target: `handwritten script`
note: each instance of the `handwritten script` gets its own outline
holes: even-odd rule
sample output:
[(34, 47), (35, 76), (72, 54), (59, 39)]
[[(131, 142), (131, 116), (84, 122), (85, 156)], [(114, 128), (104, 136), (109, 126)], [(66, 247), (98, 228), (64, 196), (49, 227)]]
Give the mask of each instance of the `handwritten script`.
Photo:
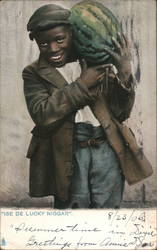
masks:
[(84, 211), (77, 210), (70, 212), (69, 216), (47, 216), (45, 211), (42, 216), (29, 217), (24, 215), (15, 220), (11, 221), (11, 223), (7, 223), (7, 232), (9, 236), (12, 235), (12, 241), (17, 242), (17, 245), (21, 245), (21, 249), (89, 249), (147, 249), (156, 249), (157, 231), (155, 219), (156, 219), (156, 211), (152, 212), (148, 210), (143, 211), (139, 210), (112, 210)]

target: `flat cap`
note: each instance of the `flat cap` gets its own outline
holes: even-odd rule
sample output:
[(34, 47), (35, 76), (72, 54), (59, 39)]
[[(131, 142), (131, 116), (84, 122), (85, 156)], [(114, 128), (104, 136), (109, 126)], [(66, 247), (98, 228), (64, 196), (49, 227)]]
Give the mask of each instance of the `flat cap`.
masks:
[(30, 18), (27, 25), (27, 30), (33, 33), (51, 28), (59, 24), (70, 24), (69, 20), (70, 12), (68, 9), (65, 9), (60, 6), (53, 4), (46, 4), (48, 5), (44, 5), (37, 9)]

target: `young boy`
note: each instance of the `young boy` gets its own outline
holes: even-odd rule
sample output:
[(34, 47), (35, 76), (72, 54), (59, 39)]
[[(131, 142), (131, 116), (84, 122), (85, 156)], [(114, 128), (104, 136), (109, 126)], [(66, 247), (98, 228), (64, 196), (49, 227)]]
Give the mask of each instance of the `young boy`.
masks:
[[(24, 86), (24, 92), (29, 113), (35, 124), (35, 126), (32, 132), (33, 136), (28, 150), (27, 157), (30, 158), (30, 196), (35, 197), (41, 197), (50, 195), (54, 195), (55, 200), (54, 204), (54, 208), (116, 208), (120, 206), (124, 185), (124, 177), (120, 167), (119, 160), (113, 146), (109, 141), (106, 135), (106, 131), (112, 127), (110, 123), (106, 124), (106, 113), (102, 93), (102, 82), (108, 79), (108, 88), (107, 105), (114, 118), (123, 121), (129, 117), (134, 101), (134, 93), (130, 62), (130, 54), (127, 40), (123, 35), (119, 36), (119, 41), (113, 41), (118, 52), (114, 53), (109, 50), (107, 51), (113, 58), (119, 75), (110, 70), (110, 65), (102, 65), (88, 68), (84, 59), (79, 63), (73, 47), (72, 29), (68, 19), (70, 12), (62, 7), (53, 4), (49, 4), (41, 7), (34, 12), (29, 21), (27, 27), (29, 34), (31, 40), (35, 39), (40, 51), (40, 56), (38, 60), (25, 68), (23, 72)], [(111, 130), (110, 137), (114, 138), (114, 132)]]

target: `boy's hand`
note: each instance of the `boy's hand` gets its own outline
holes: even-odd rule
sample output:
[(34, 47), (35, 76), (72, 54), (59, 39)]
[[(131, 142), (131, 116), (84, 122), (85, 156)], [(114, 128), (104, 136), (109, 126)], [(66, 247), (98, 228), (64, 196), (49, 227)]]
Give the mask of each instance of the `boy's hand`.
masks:
[(114, 38), (112, 38), (112, 40), (115, 46), (116, 50), (116, 52), (111, 51), (110, 49), (105, 47), (106, 52), (107, 52), (110, 54), (114, 61), (114, 65), (115, 65), (118, 71), (118, 77), (119, 77), (121, 81), (127, 81), (132, 72), (131, 71), (131, 54), (129, 44), (127, 39), (124, 34), (122, 34), (118, 33), (118, 40), (117, 40)]
[(81, 68), (81, 74), (77, 81), (83, 83), (87, 88), (91, 88), (100, 84), (102, 84), (101, 83), (105, 76), (105, 69), (112, 66), (110, 65), (112, 64), (97, 65), (99, 66), (88, 67), (87, 64), (84, 59), (80, 62)]

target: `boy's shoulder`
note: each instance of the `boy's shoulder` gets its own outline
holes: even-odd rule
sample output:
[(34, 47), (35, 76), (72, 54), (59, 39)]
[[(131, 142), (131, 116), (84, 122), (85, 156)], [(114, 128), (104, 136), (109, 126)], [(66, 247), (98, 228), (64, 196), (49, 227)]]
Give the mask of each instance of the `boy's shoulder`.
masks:
[(34, 71), (32, 72), (37, 71), (35, 70), (39, 67), (38, 66), (39, 59), (36, 60), (30, 64), (26, 66), (23, 70), (23, 72), (28, 71)]

